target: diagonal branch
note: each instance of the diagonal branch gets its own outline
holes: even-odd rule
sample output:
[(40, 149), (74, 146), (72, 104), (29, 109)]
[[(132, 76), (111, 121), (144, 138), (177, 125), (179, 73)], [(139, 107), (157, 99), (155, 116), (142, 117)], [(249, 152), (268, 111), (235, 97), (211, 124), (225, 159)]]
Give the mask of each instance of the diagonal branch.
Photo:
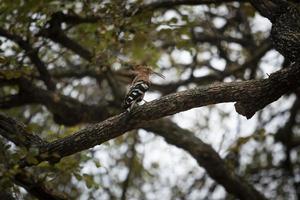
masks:
[(27, 190), (30, 194), (34, 196), (38, 199), (41, 200), (46, 200), (44, 199), (51, 200), (64, 200), (68, 199), (65, 195), (56, 191), (55, 192), (52, 190), (47, 188), (43, 183), (39, 182), (36, 181), (33, 176), (28, 173), (18, 173), (18, 174), (14, 176), (14, 180), (17, 185), (19, 185)]
[[(155, 132), (156, 134), (160, 135), (165, 138), (167, 142), (185, 150), (189, 153), (196, 159), (200, 166), (204, 167), (207, 171), (210, 176), (223, 186), (228, 192), (233, 194), (237, 197), (243, 199), (253, 199), (253, 197), (257, 197), (254, 199), (264, 199), (263, 195), (258, 192), (244, 180), (233, 172), (213, 149), (208, 145), (202, 142), (199, 138), (195, 137), (192, 133), (187, 130), (182, 129), (175, 124), (169, 120), (156, 120), (158, 121), (153, 121), (144, 125), (143, 128), (149, 131)], [(32, 194), (32, 192), (36, 195), (48, 195), (47, 191), (42, 188), (37, 184), (33, 184), (34, 182), (30, 179), (21, 174), (16, 176), (16, 180), (18, 184), (25, 185), (33, 185), (27, 188)]]
[(289, 2), (284, 0), (249, 0), (254, 8), (263, 16), (267, 18), (268, 18), (273, 24), (277, 17), (279, 17), (283, 10), (284, 10), (289, 6)]
[(150, 102), (133, 110), (129, 115), (125, 112), (82, 130), (70, 136), (53, 142), (48, 145), (47, 156), (38, 158), (42, 160), (51, 160), (54, 154), (56, 158), (67, 156), (102, 143), (121, 135), (127, 131), (137, 128), (142, 127), (150, 121), (193, 108), (214, 104), (228, 102), (237, 102), (235, 105), (237, 112), (249, 118), (253, 116), (255, 112), (263, 108), (277, 99), (284, 94), (287, 93), (300, 86), (300, 66), (294, 65), (289, 68), (281, 70), (271, 75), (268, 79), (216, 84), (205, 87), (201, 87), (165, 96), (160, 99)]
[(299, 1), (294, 3), (290, 0), (291, 1), (281, 0), (251, 0), (251, 4), (264, 16), (268, 18), (272, 23), (271, 36), (273, 43), (275, 49), (279, 52), (290, 62), (300, 62), (300, 33), (299, 35), (300, 28), (299, 17), (300, 19)]
[(7, 83), (18, 85), (20, 89), (19, 93), (15, 95), (11, 95), (4, 98), (0, 100), (0, 108), (5, 109), (11, 108), (15, 106), (20, 106), (30, 104), (40, 104), (46, 106), (49, 111), (53, 114), (54, 120), (57, 123), (67, 125), (73, 125), (78, 123), (83, 122), (91, 123), (103, 120), (115, 113), (112, 108), (107, 110), (107, 105), (103, 104), (92, 104), (94, 105), (85, 104), (75, 99), (61, 94), (57, 92), (45, 90), (35, 86), (28, 80), (24, 78), (9, 79)]
[(265, 197), (254, 188), (250, 185), (243, 178), (239, 176), (227, 165), (213, 148), (209, 145), (205, 143), (189, 131), (181, 128), (177, 125), (171, 121), (166, 119), (167, 120), (160, 120), (154, 121), (145, 126), (145, 130), (153, 132), (163, 137), (169, 143), (187, 151), (197, 161), (199, 165), (203, 167), (212, 178), (220, 184), (230, 193), (234, 194), (237, 198), (242, 199), (248, 200), (257, 199), (265, 199)]
[(88, 61), (91, 61), (93, 56), (92, 52), (91, 52), (87, 49), (74, 40), (68, 37), (64, 32), (61, 27), (61, 24), (64, 22), (75, 25), (75, 24), (86, 23), (94, 23), (96, 22), (100, 19), (96, 17), (92, 17), (82, 18), (78, 16), (74, 15), (67, 15), (61, 12), (56, 12), (58, 13), (54, 13), (48, 23), (49, 26), (46, 28), (41, 30), (37, 35), (37, 36), (41, 36), (46, 37), (50, 39), (55, 42), (60, 44), (66, 48), (71, 50), (83, 58)]
[[(29, 193), (35, 197), (40, 200), (64, 200), (69, 199), (65, 194), (58, 191), (54, 191), (47, 186), (44, 181), (40, 180), (34, 174), (31, 170), (21, 169), (15, 164), (19, 161), (8, 161), (15, 158), (9, 158), (12, 154), (5, 148), (0, 148), (0, 158), (2, 176), (5, 170), (9, 171), (10, 169), (14, 169), (13, 173), (10, 174), (8, 178), (16, 184), (26, 189)], [(15, 144), (29, 148), (33, 146), (33, 145), (37, 146), (41, 144), (45, 144), (39, 137), (32, 135), (24, 130), (24, 125), (10, 118), (0, 114), (0, 125), (1, 129), (0, 130), (1, 134), (3, 134), (3, 122), (7, 130), (8, 134), (12, 134), (12, 136), (6, 135), (7, 136), (13, 138), (12, 140)], [(8, 195), (4, 193), (6, 192), (4, 188), (0, 187), (4, 191), (0, 191), (0, 199), (12, 199)], [(13, 136), (21, 137), (20, 138), (12, 137)], [(11, 190), (7, 191), (7, 192), (11, 193)], [(0, 143), (3, 144), (1, 139)]]
[[(255, 112), (263, 108), (267, 105), (275, 101), (283, 95), (291, 91), (300, 86), (300, 68), (298, 64), (294, 65), (270, 75), (268, 79), (225, 83), (218, 83), (205, 87), (201, 87), (172, 94), (165, 96), (160, 99), (147, 103), (135, 109), (129, 114), (125, 112), (107, 119), (104, 121), (88, 127), (67, 137), (55, 141), (48, 144), (37, 159), (40, 161), (47, 160), (53, 162), (57, 162), (61, 158), (95, 146), (121, 135), (130, 130), (142, 127), (151, 121), (170, 115), (197, 107), (220, 103), (231, 102), (236, 102), (235, 106), (237, 112), (249, 118), (253, 116)], [(4, 131), (6, 130), (0, 127)]]
[(32, 47), (30, 43), (19, 36), (11, 33), (4, 29), (0, 27), (0, 36), (6, 37), (8, 39), (13, 41), (19, 45), (26, 53), (28, 57), (29, 57), (31, 61), (36, 67), (40, 75), (41, 79), (42, 79), (49, 90), (55, 90), (56, 86), (49, 73), (45, 64), (40, 58), (38, 54), (38, 50)]
[(37, 136), (32, 134), (27, 131), (26, 132), (26, 127), (21, 123), (14, 119), (0, 113), (0, 135), (11, 141), (18, 146), (29, 148), (34, 147), (42, 147), (46, 145), (47, 143)]

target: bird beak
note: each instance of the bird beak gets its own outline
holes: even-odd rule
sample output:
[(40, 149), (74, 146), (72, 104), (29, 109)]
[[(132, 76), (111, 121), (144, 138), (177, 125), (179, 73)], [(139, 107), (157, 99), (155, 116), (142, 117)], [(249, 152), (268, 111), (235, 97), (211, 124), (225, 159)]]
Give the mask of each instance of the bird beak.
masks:
[(154, 74), (164, 79), (165, 79), (165, 76), (160, 73), (156, 72), (151, 72)]

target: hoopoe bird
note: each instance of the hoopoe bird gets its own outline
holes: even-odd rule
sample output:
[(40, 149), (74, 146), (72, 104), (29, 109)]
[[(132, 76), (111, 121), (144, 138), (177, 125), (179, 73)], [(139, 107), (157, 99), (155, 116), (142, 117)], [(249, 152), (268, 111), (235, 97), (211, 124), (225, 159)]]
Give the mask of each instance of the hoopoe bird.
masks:
[(130, 112), (131, 110), (135, 105), (143, 100), (145, 93), (149, 88), (151, 83), (150, 79), (150, 75), (154, 74), (157, 75), (162, 78), (166, 78), (163, 75), (152, 70), (150, 67), (141, 65), (137, 65), (132, 72), (135, 77), (132, 82), (129, 91), (125, 97), (123, 104), (123, 108)]

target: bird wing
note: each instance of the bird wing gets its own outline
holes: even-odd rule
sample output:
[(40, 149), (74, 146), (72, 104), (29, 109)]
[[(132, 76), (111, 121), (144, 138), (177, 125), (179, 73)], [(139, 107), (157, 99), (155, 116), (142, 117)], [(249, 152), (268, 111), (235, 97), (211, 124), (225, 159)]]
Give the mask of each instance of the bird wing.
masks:
[(134, 102), (140, 102), (143, 98), (145, 93), (149, 88), (149, 84), (143, 81), (138, 81), (131, 87), (125, 98), (123, 103), (123, 107), (126, 109), (130, 107)]

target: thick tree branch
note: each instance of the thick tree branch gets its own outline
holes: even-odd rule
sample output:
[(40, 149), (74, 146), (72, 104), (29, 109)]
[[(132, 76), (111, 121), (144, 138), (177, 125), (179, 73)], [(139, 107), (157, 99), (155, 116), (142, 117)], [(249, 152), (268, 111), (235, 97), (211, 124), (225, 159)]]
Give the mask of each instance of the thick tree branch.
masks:
[(60, 11), (53, 14), (51, 20), (56, 21), (56, 23), (60, 23), (65, 22), (65, 23), (75, 25), (85, 23), (95, 23), (102, 19), (102, 17), (96, 16), (89, 16), (83, 17), (73, 14), (64, 14), (64, 13)]
[[(185, 150), (191, 154), (196, 159), (199, 164), (205, 168), (210, 176), (222, 185), (223, 185), (228, 192), (235, 194), (236, 197), (243, 199), (253, 199), (254, 196), (257, 199), (264, 199), (264, 197), (242, 179), (229, 169), (222, 159), (219, 156), (211, 147), (203, 142), (188, 131), (180, 128), (175, 124), (168, 120), (160, 120), (147, 123), (144, 127), (146, 130), (154, 132), (164, 137), (167, 142)], [(48, 194), (48, 191), (39, 184), (35, 184), (32, 180), (23, 174), (18, 174), (15, 179), (16, 179), (17, 183), (26, 188), (31, 193), (41, 199), (46, 196), (52, 195), (54, 194)], [(15, 131), (15, 135), (20, 136), (24, 135), (24, 127), (14, 120), (3, 115), (0, 115), (3, 120), (0, 121), (0, 130), (3, 128), (1, 124), (11, 122), (11, 124), (7, 125), (10, 134), (11, 132), (11, 127), (20, 127)], [(39, 138), (28, 133), (25, 133), (28, 142), (47, 145), (39, 139)], [(38, 142), (34, 141), (38, 138)], [(50, 198), (53, 199), (60, 199), (58, 198)]]
[(177, 125), (173, 123), (169, 120), (158, 120), (152, 122), (145, 126), (145, 130), (153, 132), (164, 137), (167, 142), (180, 148), (186, 151), (195, 158), (199, 165), (203, 167), (211, 177), (225, 188), (229, 193), (234, 194), (237, 198), (242, 199), (248, 200), (259, 199), (265, 199), (265, 197), (257, 191), (242, 178), (240, 177), (228, 166), (211, 146), (206, 144), (189, 131), (181, 128)]
[(285, 9), (289, 4), (284, 0), (249, 0), (255, 9), (263, 16), (267, 18), (273, 23), (277, 18)]
[(272, 74), (268, 79), (215, 84), (205, 87), (200, 87), (193, 89), (168, 95), (161, 98), (138, 107), (129, 114), (125, 112), (94, 125), (86, 128), (66, 138), (60, 139), (48, 144), (45, 150), (39, 155), (38, 161), (48, 160), (54, 162), (65, 156), (71, 155), (77, 152), (87, 149), (121, 135), (130, 130), (142, 127), (150, 121), (193, 108), (200, 107), (213, 104), (229, 102), (236, 102), (235, 105), (237, 112), (249, 118), (253, 116), (255, 112), (263, 108), (277, 99), (284, 94), (289, 92), (300, 86), (300, 68), (297, 64)]
[(47, 152), (49, 158), (43, 157), (41, 160), (51, 159), (51, 155), (55, 154), (55, 157), (63, 157), (85, 149), (89, 148), (125, 133), (126, 131), (141, 127), (150, 120), (154, 120), (186, 110), (196, 107), (200, 107), (212, 104), (228, 102), (237, 102), (235, 105), (237, 112), (249, 118), (253, 116), (255, 112), (263, 108), (270, 103), (277, 100), (280, 96), (300, 86), (300, 66), (294, 65), (287, 69), (284, 69), (271, 75), (268, 79), (260, 80), (255, 80), (240, 82), (213, 84), (207, 87), (201, 87), (165, 96), (160, 99), (150, 102), (133, 110), (130, 115), (126, 112), (110, 118), (100, 123), (82, 130), (68, 137), (53, 142), (48, 145)]
[[(0, 101), (0, 108), (11, 108), (17, 105), (18, 106), (30, 104), (40, 104), (46, 106), (49, 110), (54, 115), (54, 119), (57, 123), (67, 125), (72, 125), (82, 122), (90, 123), (103, 120), (112, 115), (116, 113), (113, 108), (107, 109), (107, 106), (104, 102), (102, 105), (98, 104), (91, 105), (85, 104), (73, 98), (54, 92), (42, 89), (35, 86), (29, 81), (26, 79), (19, 78), (21, 79), (14, 79), (14, 83), (20, 87), (20, 91), (19, 94), (7, 97)], [(12, 82), (12, 79), (8, 81)]]
[(273, 44), (276, 50), (280, 52), (288, 61), (293, 62), (300, 62), (300, 36), (299, 31), (300, 33), (300, 26), (299, 17), (300, 19), (299, 1), (296, 3), (292, 3), (291, 1), (281, 0), (251, 0), (252, 5), (264, 16), (268, 18), (272, 22), (271, 37), (273, 41)]
[(2, 99), (0, 101), (0, 108), (5, 109), (7, 109), (24, 105), (29, 104), (31, 100), (25, 96), (20, 94), (15, 94), (17, 95), (9, 95), (2, 97)]
[[(210, 146), (202, 142), (199, 138), (195, 137), (192, 133), (186, 130), (182, 129), (175, 124), (169, 120), (160, 120), (156, 121), (153, 121), (144, 125), (143, 128), (149, 131), (155, 132), (165, 138), (167, 142), (185, 150), (191, 154), (197, 161), (199, 165), (205, 168), (210, 176), (223, 186), (224, 186), (227, 191), (233, 194), (237, 197), (243, 199), (253, 199), (253, 197), (257, 197), (254, 199), (264, 199), (263, 195), (262, 195), (253, 188), (244, 180), (233, 172), (219, 156)], [(32, 181), (28, 182), (29, 178), (19, 175), (15, 177), (17, 181), (22, 183), (22, 185), (34, 185), (27, 189), (34, 193), (34, 195), (37, 191), (39, 195), (44, 194), (38, 184), (32, 184)], [(9, 121), (13, 121), (12, 120), (8, 118)]]
[(41, 147), (45, 146), (47, 143), (37, 136), (32, 134), (28, 132), (23, 124), (18, 122), (18, 121), (4, 115), (0, 113), (0, 135), (11, 141), (18, 146), (29, 148), (34, 147), (38, 148)]

